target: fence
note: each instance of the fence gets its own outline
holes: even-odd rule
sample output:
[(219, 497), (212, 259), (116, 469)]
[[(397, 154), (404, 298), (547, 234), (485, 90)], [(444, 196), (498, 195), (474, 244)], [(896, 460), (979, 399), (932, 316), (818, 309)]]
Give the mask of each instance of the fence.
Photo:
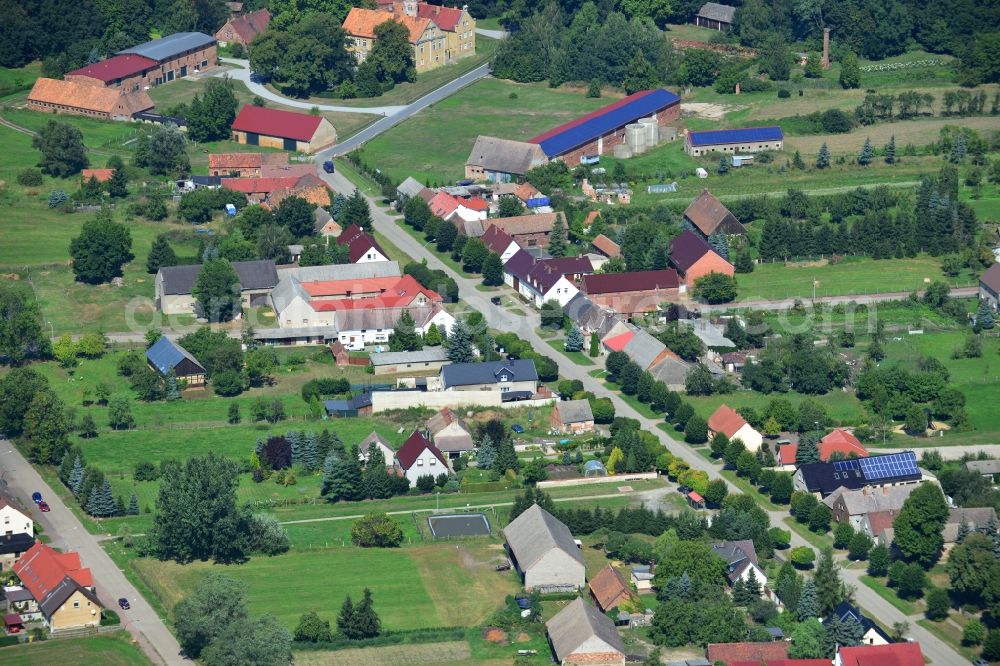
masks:
[(638, 473), (615, 475), (611, 475), (603, 477), (591, 477), (572, 479), (549, 481), (541, 481), (536, 484), (536, 488), (554, 488), (616, 482), (644, 480), (654, 480), (658, 478), (658, 472), (648, 472), (646, 473)]

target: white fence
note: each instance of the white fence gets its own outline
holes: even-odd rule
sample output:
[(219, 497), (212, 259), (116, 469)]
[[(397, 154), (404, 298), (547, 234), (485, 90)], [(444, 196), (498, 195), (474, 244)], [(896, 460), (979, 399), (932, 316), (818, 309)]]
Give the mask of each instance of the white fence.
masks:
[(654, 480), (659, 477), (657, 472), (649, 472), (645, 473), (640, 473), (622, 474), (599, 477), (590, 477), (573, 479), (546, 481), (541, 481), (536, 484), (536, 488), (554, 488), (606, 483), (642, 480)]
[(425, 407), (434, 409), (472, 407), (476, 406), (505, 408), (526, 407), (535, 407), (552, 404), (556, 401), (556, 397), (521, 401), (503, 402), (499, 391), (430, 391), (426, 392), (416, 391), (374, 391), (372, 395), (372, 412), (376, 413), (397, 409), (406, 409), (414, 407)]

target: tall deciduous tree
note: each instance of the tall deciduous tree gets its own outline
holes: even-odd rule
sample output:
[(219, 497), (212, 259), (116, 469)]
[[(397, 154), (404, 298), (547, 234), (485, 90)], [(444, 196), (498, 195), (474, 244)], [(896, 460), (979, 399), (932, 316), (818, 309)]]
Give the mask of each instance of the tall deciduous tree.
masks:
[(846, 89), (859, 88), (861, 76), (860, 69), (857, 56), (853, 53), (849, 53), (841, 60), (841, 70), (839, 80), (841, 86)]
[(32, 147), (40, 151), (42, 155), (39, 165), (44, 173), (57, 177), (67, 177), (77, 173), (88, 166), (89, 162), (83, 142), (82, 132), (76, 126), (63, 122), (51, 120), (32, 138)]
[(231, 125), (235, 118), (238, 102), (229, 79), (209, 78), (201, 96), (196, 94), (191, 103), (186, 116), (189, 139), (198, 142), (205, 142), (229, 138)]
[[(15, 404), (13, 409), (24, 410), (24, 404), (28, 405), (23, 417), (23, 434), (28, 443), (28, 458), (33, 462), (45, 464), (58, 464), (62, 459), (68, 447), (68, 436), (72, 429), (72, 422), (61, 399), (46, 386), (31, 394), (28, 402)], [(14, 394), (20, 392), (15, 389)]]
[(247, 618), (246, 601), (246, 588), (244, 584), (217, 572), (208, 572), (199, 582), (192, 593), (177, 603), (175, 607), (175, 628), (178, 639), (186, 655), (191, 658), (198, 658), (209, 644), (232, 624)]
[[(0, 364), (18, 365), (30, 358), (47, 355), (51, 350), (51, 344), (47, 333), (42, 330), (41, 312), (30, 291), (25, 292), (11, 284), (0, 284)], [(0, 407), (0, 431), (10, 434), (18, 434), (8, 429), (4, 429), (3, 407)], [(3, 385), (4, 380), (0, 379), (0, 405), (2, 405)], [(27, 403), (20, 403), (21, 408)], [(12, 403), (13, 408), (18, 403)]]
[(894, 544), (906, 560), (917, 563), (926, 569), (931, 567), (938, 560), (943, 544), (942, 530), (950, 512), (939, 485), (926, 483), (914, 490), (906, 500), (894, 524)]
[[(486, 286), (498, 286), (503, 284), (503, 265), (499, 255), (491, 252), (486, 257), (482, 265), (483, 284)], [(468, 247), (469, 243), (467, 243), (466, 248)]]
[(196, 301), (198, 313), (212, 322), (231, 321), (240, 311), (241, 305), (238, 273), (226, 259), (214, 259), (203, 264), (196, 279), (192, 293)]
[(374, 67), (375, 74), (384, 91), (390, 89), (397, 83), (416, 81), (416, 71), (413, 48), (410, 44), (409, 30), (403, 23), (392, 20), (384, 22), (374, 28), (374, 46), (365, 60)]
[(95, 218), (84, 223), (80, 235), (72, 240), (70, 246), (70, 254), (73, 260), (73, 272), (78, 280), (90, 284), (100, 284), (122, 275), (122, 266), (134, 258), (131, 249), (132, 241), (131, 234), (126, 226), (113, 221), (110, 211), (102, 210)]
[(300, 238), (315, 235), (315, 229), (314, 206), (305, 199), (298, 196), (291, 196), (282, 200), (274, 214), (275, 222), (280, 225), (285, 227), (293, 237)]

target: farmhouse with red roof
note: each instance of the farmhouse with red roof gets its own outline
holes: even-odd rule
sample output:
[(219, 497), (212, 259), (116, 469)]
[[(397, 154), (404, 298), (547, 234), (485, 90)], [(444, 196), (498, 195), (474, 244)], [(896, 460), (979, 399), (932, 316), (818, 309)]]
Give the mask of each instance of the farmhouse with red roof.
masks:
[(730, 440), (739, 439), (743, 442), (747, 450), (753, 452), (759, 449), (763, 441), (763, 436), (756, 430), (738, 413), (727, 405), (723, 404), (716, 410), (708, 420), (709, 438), (713, 437), (717, 433), (722, 433)]
[(651, 89), (637, 92), (609, 105), (529, 139), (529, 143), (538, 144), (549, 160), (560, 159), (572, 168), (579, 165), (584, 158), (591, 158), (613, 153), (616, 146), (626, 146), (626, 126), (647, 118), (655, 118), (658, 127), (663, 127), (680, 118), (680, 98), (675, 93), (662, 89)]
[(587, 275), (583, 277), (580, 289), (594, 304), (611, 309), (625, 316), (631, 316), (638, 313), (655, 312), (663, 302), (678, 302), (680, 281), (677, 271), (673, 269)]
[[(820, 440), (818, 447), (821, 461), (826, 463), (835, 453), (844, 458), (856, 457), (860, 458), (868, 456), (868, 452), (858, 439), (851, 432), (840, 429), (835, 429)], [(798, 444), (793, 443), (782, 446), (779, 450), (779, 463), (783, 466), (795, 466)]]
[(335, 144), (337, 140), (336, 130), (330, 122), (321, 116), (248, 105), (244, 105), (232, 125), (232, 140), (238, 143), (255, 146), (262, 146), (306, 153), (312, 153)]
[(116, 88), (126, 91), (136, 91), (148, 85), (152, 85), (159, 70), (159, 63), (155, 60), (136, 54), (119, 54), (105, 60), (79, 68), (65, 74), (64, 80), (110, 88)]
[(36, 613), (52, 632), (99, 625), (102, 607), (94, 591), (94, 583), (90, 569), (82, 567), (79, 554), (74, 552), (61, 553), (44, 544), (38, 542), (21, 556), (13, 569), (34, 600), (37, 608)]

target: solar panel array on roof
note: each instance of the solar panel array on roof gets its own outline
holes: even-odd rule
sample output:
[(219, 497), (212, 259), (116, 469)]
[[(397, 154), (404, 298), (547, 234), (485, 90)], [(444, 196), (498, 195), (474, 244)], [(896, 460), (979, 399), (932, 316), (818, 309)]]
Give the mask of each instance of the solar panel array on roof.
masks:
[(916, 460), (915, 453), (910, 451), (900, 453), (856, 459), (868, 481), (894, 477), (917, 476), (921, 474)]
[(528, 142), (539, 144), (546, 155), (551, 158), (566, 153), (572, 149), (594, 140), (618, 128), (642, 118), (647, 117), (668, 106), (679, 103), (680, 99), (675, 93), (662, 89), (655, 89), (638, 92), (620, 101), (533, 138)]
[(847, 459), (849, 460), (834, 461), (834, 469), (839, 472), (848, 471), (858, 469), (858, 459)]
[(163, 335), (146, 353), (146, 357), (162, 374), (166, 374), (175, 367), (185, 357), (180, 347)]
[(734, 144), (748, 142), (783, 141), (783, 134), (781, 128), (777, 126), (748, 128), (702, 131), (693, 131), (689, 133), (689, 141), (692, 146), (699, 146), (721, 144)]

